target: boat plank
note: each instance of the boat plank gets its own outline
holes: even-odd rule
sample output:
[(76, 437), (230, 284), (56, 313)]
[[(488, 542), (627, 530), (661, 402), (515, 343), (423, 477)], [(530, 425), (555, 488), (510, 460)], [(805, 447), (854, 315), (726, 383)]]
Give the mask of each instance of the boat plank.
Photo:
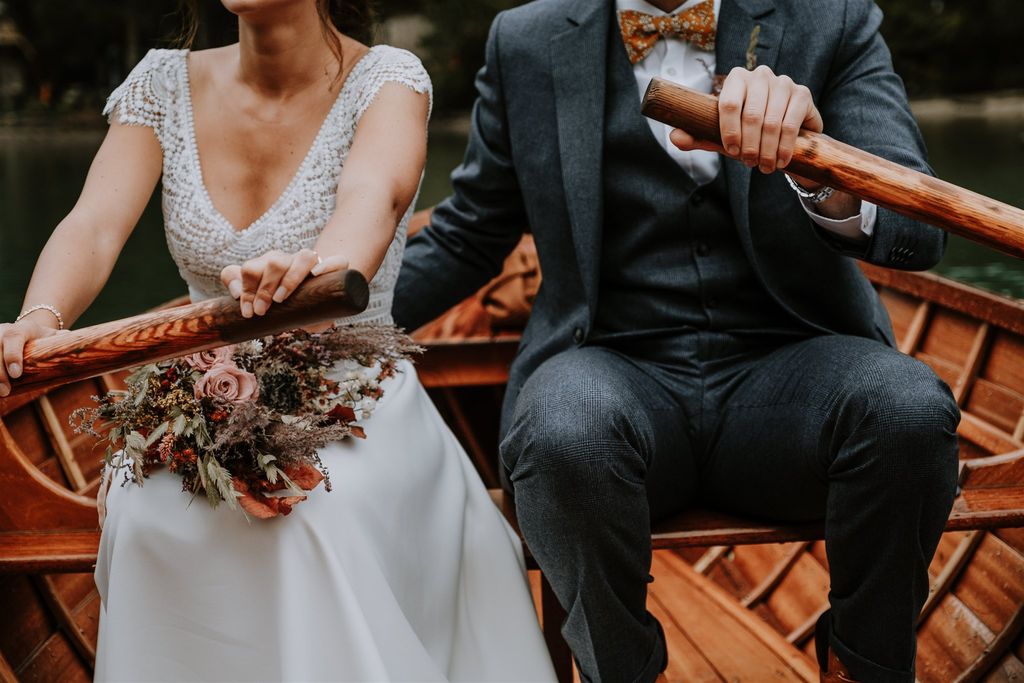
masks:
[(984, 378), (978, 378), (974, 383), (963, 406), (972, 413), (992, 424), (1012, 436), (1015, 431), (1017, 423), (1024, 408), (1024, 395), (1006, 386)]
[(65, 478), (73, 491), (80, 491), (86, 484), (86, 478), (82, 471), (75, 453), (72, 448), (64, 428), (64, 422), (58, 417), (49, 395), (38, 398), (36, 406), (48, 438), (56, 454)]
[[(944, 540), (951, 537), (955, 538), (957, 544), (954, 550), (947, 555), (944, 551), (940, 563), (937, 557), (933, 558), (930, 568), (931, 582), (927, 599), (918, 616), (918, 623), (924, 622), (933, 610), (950, 591), (974, 556), (984, 537), (985, 532), (973, 531), (965, 534), (944, 534), (940, 546), (945, 546)], [(938, 573), (931, 573), (931, 568), (939, 568)]]
[[(7, 415), (1, 419), (28, 460), (38, 466), (45, 461), (55, 458), (56, 453), (46, 434), (46, 430), (41, 418), (34, 409), (33, 403)], [(57, 480), (63, 485), (68, 486), (67, 479), (62, 476)]]
[(962, 406), (971, 387), (975, 380), (986, 357), (987, 344), (990, 340), (991, 326), (987, 323), (982, 323), (977, 329), (974, 341), (967, 357), (962, 374), (958, 378), (956, 384), (952, 388), (958, 406)]
[[(920, 333), (923, 329), (929, 306), (927, 302), (922, 300), (888, 288), (882, 288), (878, 293), (890, 316), (895, 336), (900, 350), (906, 353), (915, 349), (920, 337)], [(913, 334), (916, 326), (918, 334)]]
[(1021, 361), (1024, 356), (1024, 334), (1012, 334), (1004, 329), (994, 333), (988, 356), (988, 362), (981, 374), (983, 378), (1017, 392), (1024, 395), (1024, 365)]
[(1018, 527), (1011, 527), (993, 531), (998, 537), (1018, 552), (1024, 555), (1024, 528)]
[(920, 353), (937, 358), (962, 369), (967, 363), (980, 324), (977, 319), (943, 308), (937, 308), (933, 313), (926, 333), (919, 344)]
[(8, 662), (0, 650), (0, 683), (19, 683), (16, 675), (13, 669)]
[(1007, 654), (996, 666), (981, 679), (985, 683), (1020, 683), (1024, 678), (1024, 665), (1019, 658), (1011, 654)]
[(928, 365), (943, 382), (950, 386), (954, 386), (962, 371), (962, 366), (941, 357), (927, 353), (921, 352), (917, 352), (914, 357)]
[(827, 604), (830, 578), (824, 567), (812, 556), (805, 554), (793, 566), (766, 602), (778, 622), (782, 624), (781, 634), (788, 635), (801, 626), (813, 615), (820, 613), (822, 606)]
[(1024, 335), (1024, 318), (1021, 314), (1024, 306), (1021, 302), (948, 279), (933, 273), (902, 271), (884, 268), (859, 261), (859, 266), (876, 287), (891, 289), (918, 299), (932, 301), (944, 307), (990, 323), (995, 326), (1004, 328), (1018, 335)]
[(930, 577), (933, 579), (943, 572), (949, 560), (957, 554), (963, 540), (972, 535), (972, 532), (947, 532), (941, 536), (929, 568)]
[(32, 585), (28, 576), (22, 575), (4, 576), (0, 584), (0, 603), (3, 607), (3, 623), (17, 626), (0, 628), (0, 650), (13, 669), (19, 670), (37, 648), (55, 632), (57, 627), (41, 598)]
[(0, 575), (7, 573), (57, 572), (76, 572), (91, 571), (95, 564), (99, 543), (99, 530), (86, 531), (77, 530), (65, 532), (0, 532)]
[[(95, 647), (98, 637), (101, 602), (98, 591), (93, 591), (72, 613), (75, 626), (80, 630), (85, 641)], [(93, 666), (95, 661), (95, 655), (93, 655)]]
[[(652, 585), (648, 600), (648, 609), (661, 623), (665, 633), (669, 660), (668, 666), (664, 673), (664, 678), (667, 683), (718, 683), (728, 680), (719, 674), (703, 653), (696, 647), (676, 620), (677, 616), (685, 615), (690, 620), (698, 615), (671, 608), (672, 604), (680, 600), (680, 596), (673, 595), (663, 597), (657, 580)], [(662, 602), (666, 602), (671, 606), (667, 609)]]
[(714, 546), (709, 548), (695, 561), (690, 562), (698, 573), (707, 574), (713, 567), (718, 562), (729, 553), (730, 549), (728, 546)]
[(754, 590), (763, 577), (772, 572), (791, 553), (793, 549), (806, 547), (804, 543), (780, 543), (780, 544), (745, 546), (734, 547), (729, 559), (731, 565), (743, 575), (745, 581), (754, 583), (746, 593), (747, 595)]
[(993, 534), (985, 534), (971, 562), (966, 565), (958, 580), (954, 583), (953, 591), (962, 602), (969, 609), (994, 632), (1001, 631), (1024, 602), (1024, 557)]
[(921, 683), (948, 683), (954, 680), (986, 651), (987, 646), (994, 640), (995, 634), (953, 594), (948, 594), (923, 623), (918, 633), (918, 658), (917, 677)]
[(734, 563), (736, 548), (730, 548), (723, 559), (711, 567), (705, 574), (738, 600), (752, 589), (753, 585), (750, 580)]
[(54, 633), (30, 658), (18, 672), (20, 683), (52, 683), (57, 680), (63, 683), (92, 683), (92, 671), (84, 665), (75, 651), (62, 633)]
[(811, 547), (810, 553), (827, 571), (829, 566), (827, 556), (827, 551), (825, 541), (822, 539), (816, 541)]
[(790, 570), (804, 555), (811, 542), (790, 544), (782, 555), (776, 559), (769, 571), (765, 572), (759, 583), (741, 599), (741, 603), (744, 607), (749, 608), (769, 598), (771, 594), (787, 576)]
[(90, 639), (77, 623), (70, 605), (62, 600), (51, 578), (47, 575), (33, 575), (33, 582), (57, 623), (63, 635), (75, 650), (81, 659), (91, 671), (94, 667), (96, 655), (96, 640)]
[(95, 577), (90, 573), (69, 573), (67, 574), (52, 574), (48, 575), (60, 597), (62, 601), (72, 609), (76, 609), (89, 599), (96, 590)]
[(1014, 438), (1012, 435), (975, 415), (968, 409), (962, 409), (961, 414), (961, 420), (957, 430), (961, 439), (966, 439), (976, 444), (991, 455), (1003, 454), (1024, 447), (1024, 442)]
[(703, 615), (702, 620), (685, 619), (682, 624), (689, 638), (727, 680), (817, 681), (817, 668), (800, 652), (769, 626), (740, 606), (738, 602), (705, 577), (697, 573), (679, 557), (670, 553), (655, 553), (653, 565), (663, 589), (668, 589), (677, 600), (671, 605), (666, 605), (670, 611), (681, 614), (696, 613)]

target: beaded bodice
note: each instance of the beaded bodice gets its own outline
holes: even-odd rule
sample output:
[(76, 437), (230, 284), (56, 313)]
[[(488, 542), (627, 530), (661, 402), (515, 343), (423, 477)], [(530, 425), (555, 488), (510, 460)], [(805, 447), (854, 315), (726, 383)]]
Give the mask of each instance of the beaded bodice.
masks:
[[(152, 127), (163, 150), (162, 205), (168, 246), (194, 301), (227, 294), (218, 276), (226, 265), (239, 264), (273, 250), (292, 252), (312, 247), (334, 211), (337, 187), (359, 120), (385, 82), (397, 82), (419, 93), (431, 93), (431, 83), (420, 61), (410, 52), (387, 46), (375, 46), (352, 68), (308, 152), (289, 184), (267, 211), (244, 229), (238, 230), (214, 207), (205, 185), (196, 144), (186, 50), (151, 50), (109, 98), (103, 113), (125, 124)], [(345, 323), (366, 322), (390, 324), (392, 296), (401, 265), (408, 222), (415, 200), (400, 222), (380, 269), (370, 283), (370, 304), (363, 313), (340, 321)]]

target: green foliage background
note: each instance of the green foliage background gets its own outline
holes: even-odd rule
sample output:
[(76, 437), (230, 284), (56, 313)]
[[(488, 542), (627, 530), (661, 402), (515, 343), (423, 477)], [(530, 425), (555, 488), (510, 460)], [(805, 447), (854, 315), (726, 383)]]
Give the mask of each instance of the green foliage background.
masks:
[[(1024, 0), (876, 0), (887, 16), (882, 31), (893, 53), (896, 66), (912, 96), (957, 94), (1024, 88), (1024, 59), (1020, 46), (1024, 33)], [(30, 80), (51, 84), (53, 104), (92, 105), (124, 76), (129, 59), (152, 45), (169, 44), (179, 26), (176, 0), (0, 0), (0, 17), (9, 16), (33, 46), (36, 54)], [(434, 80), (439, 110), (461, 110), (472, 104), (473, 76), (481, 63), (488, 28), (496, 12), (524, 2), (520, 0), (377, 0), (377, 11), (382, 19), (413, 12), (421, 15), (432, 25), (419, 50)], [(200, 46), (231, 42), (235, 37), (235, 21), (216, 0), (202, 0)], [(73, 89), (77, 97), (64, 96)], [(136, 45), (128, 38), (135, 34)]]

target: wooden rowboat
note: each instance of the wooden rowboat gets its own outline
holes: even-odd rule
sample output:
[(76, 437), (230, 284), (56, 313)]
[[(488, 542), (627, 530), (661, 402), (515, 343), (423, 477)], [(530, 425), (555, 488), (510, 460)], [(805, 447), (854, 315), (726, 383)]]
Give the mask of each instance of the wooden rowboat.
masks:
[[(901, 273), (865, 267), (891, 313), (901, 350), (927, 362), (952, 388), (965, 416), (960, 427), (963, 491), (931, 567), (932, 591), (919, 625), (918, 679), (923, 682), (1024, 680), (1024, 424), (1024, 305), (928, 274)], [(121, 385), (122, 374), (115, 373), (0, 402), (0, 681), (89, 681), (95, 656), (99, 603), (91, 572), (98, 537), (94, 496), (99, 484), (100, 460), (91, 438), (73, 434), (65, 419), (71, 410), (89, 403), (90, 396)], [(828, 570), (819, 528), (772, 525), (693, 511), (658, 526), (650, 607), (667, 629), (671, 659), (668, 680), (817, 681), (812, 626), (827, 602)], [(506, 306), (496, 309), (493, 285), (420, 332), (430, 349), (420, 363), (420, 375), (438, 406), (462, 441), (489, 486), (496, 487), (495, 452), (498, 407), (507, 366), (516, 348), (518, 316)], [(531, 270), (528, 243), (508, 263), (505, 281), (539, 277)], [(558, 612), (547, 600), (541, 611), (551, 627)], [(548, 628), (549, 643), (558, 651), (555, 629)]]

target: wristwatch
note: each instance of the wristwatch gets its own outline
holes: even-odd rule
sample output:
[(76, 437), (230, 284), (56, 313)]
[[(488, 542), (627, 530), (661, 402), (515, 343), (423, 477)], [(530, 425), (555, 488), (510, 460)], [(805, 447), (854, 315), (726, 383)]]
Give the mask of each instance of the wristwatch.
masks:
[(835, 192), (834, 188), (824, 186), (818, 190), (813, 192), (805, 189), (792, 179), (788, 174), (784, 173), (785, 178), (792, 189), (804, 200), (813, 205), (819, 204), (826, 200)]

